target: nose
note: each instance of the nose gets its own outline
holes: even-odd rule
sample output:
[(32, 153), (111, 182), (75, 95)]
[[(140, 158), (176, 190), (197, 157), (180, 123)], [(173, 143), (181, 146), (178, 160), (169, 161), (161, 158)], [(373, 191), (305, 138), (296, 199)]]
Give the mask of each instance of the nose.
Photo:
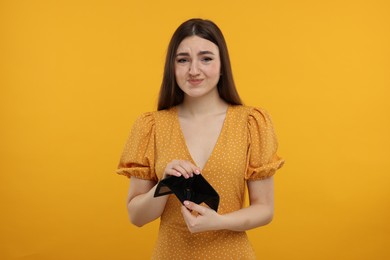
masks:
[(192, 61), (194, 62), (191, 62), (189, 69), (189, 73), (192, 77), (193, 76), (199, 75), (200, 71), (198, 65), (196, 61)]

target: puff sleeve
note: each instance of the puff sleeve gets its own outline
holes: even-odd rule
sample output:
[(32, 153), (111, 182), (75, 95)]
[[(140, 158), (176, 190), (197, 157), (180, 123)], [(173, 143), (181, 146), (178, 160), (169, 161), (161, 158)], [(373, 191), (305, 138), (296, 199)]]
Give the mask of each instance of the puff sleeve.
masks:
[(157, 177), (155, 173), (155, 121), (152, 113), (145, 113), (138, 118), (134, 123), (120, 159), (116, 173), (126, 176), (130, 178), (131, 176), (142, 179), (157, 181)]
[(248, 116), (248, 142), (249, 140), (248, 149), (246, 179), (249, 180), (258, 180), (268, 178), (275, 174), (276, 170), (280, 168), (284, 164), (284, 160), (280, 158), (277, 154), (278, 143), (274, 131), (271, 119), (267, 112), (258, 108), (252, 108)]

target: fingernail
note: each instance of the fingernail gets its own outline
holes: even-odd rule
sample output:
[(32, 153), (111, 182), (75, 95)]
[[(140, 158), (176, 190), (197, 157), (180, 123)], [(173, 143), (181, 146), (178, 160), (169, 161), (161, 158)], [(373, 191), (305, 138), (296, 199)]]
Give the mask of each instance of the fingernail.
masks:
[(195, 171), (196, 174), (200, 174), (200, 172), (197, 168)]
[(184, 201), (184, 203), (183, 204), (187, 206), (188, 204), (189, 206), (189, 202), (188, 201)]

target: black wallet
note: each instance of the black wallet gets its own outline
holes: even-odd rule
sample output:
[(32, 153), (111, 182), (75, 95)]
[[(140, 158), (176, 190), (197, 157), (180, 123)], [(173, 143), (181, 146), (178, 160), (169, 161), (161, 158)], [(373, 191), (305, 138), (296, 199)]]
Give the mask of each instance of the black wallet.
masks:
[(181, 202), (182, 203), (186, 200), (194, 202), (197, 204), (199, 204), (203, 202), (209, 206), (213, 210), (217, 211), (219, 203), (219, 195), (214, 189), (200, 173), (199, 175), (194, 174), (193, 176), (187, 179), (182, 176), (178, 177), (174, 176), (169, 176), (160, 181), (157, 186), (154, 195), (156, 197), (174, 193)]

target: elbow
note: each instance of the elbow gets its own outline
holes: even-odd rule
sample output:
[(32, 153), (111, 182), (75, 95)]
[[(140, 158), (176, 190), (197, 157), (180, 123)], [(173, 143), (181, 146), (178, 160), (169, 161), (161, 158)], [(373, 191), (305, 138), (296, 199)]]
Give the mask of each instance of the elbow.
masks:
[(272, 222), (274, 215), (274, 211), (272, 206), (261, 205), (259, 209), (258, 216), (256, 222), (256, 227), (264, 226), (269, 224)]
[(268, 208), (270, 209), (266, 210), (263, 221), (263, 225), (267, 225), (271, 223), (273, 219), (274, 215), (274, 210), (272, 208)]
[(267, 225), (271, 223), (273, 219), (273, 213), (269, 213), (265, 219), (265, 221), (264, 225)]
[(129, 219), (131, 223), (131, 224), (137, 227), (141, 227), (144, 226), (145, 223), (142, 222), (130, 216), (129, 215)]
[(128, 217), (131, 224), (137, 227), (141, 227), (145, 225), (146, 224), (143, 220), (144, 218), (138, 214), (132, 210), (131, 209), (129, 205), (128, 206)]
[(148, 222), (145, 222), (145, 218), (141, 216), (138, 214), (134, 214), (133, 212), (129, 211), (128, 213), (129, 220), (131, 224), (137, 227), (141, 227), (145, 225)]
[(145, 218), (139, 215), (140, 214), (135, 214), (133, 211), (132, 213), (129, 209), (128, 214), (129, 220), (131, 224), (137, 227), (141, 227), (145, 225), (148, 222), (145, 222)]

